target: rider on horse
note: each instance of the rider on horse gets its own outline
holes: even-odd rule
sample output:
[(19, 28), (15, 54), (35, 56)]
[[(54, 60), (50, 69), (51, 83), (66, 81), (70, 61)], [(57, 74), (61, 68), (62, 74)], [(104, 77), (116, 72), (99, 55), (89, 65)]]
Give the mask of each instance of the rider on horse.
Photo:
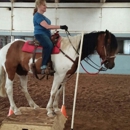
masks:
[(65, 25), (61, 26), (55, 25), (51, 25), (51, 21), (46, 17), (43, 15), (46, 10), (46, 1), (44, 0), (36, 0), (35, 3), (35, 7), (33, 15), (34, 32), (35, 39), (39, 42), (42, 47), (44, 47), (44, 50), (42, 52), (42, 61), (41, 70), (41, 74), (48, 74), (46, 75), (53, 74), (55, 72), (49, 64), (47, 67), (48, 62), (51, 62), (51, 55), (53, 47), (53, 44), (51, 40), (51, 31), (49, 30), (54, 29), (61, 29), (68, 30), (68, 27)]

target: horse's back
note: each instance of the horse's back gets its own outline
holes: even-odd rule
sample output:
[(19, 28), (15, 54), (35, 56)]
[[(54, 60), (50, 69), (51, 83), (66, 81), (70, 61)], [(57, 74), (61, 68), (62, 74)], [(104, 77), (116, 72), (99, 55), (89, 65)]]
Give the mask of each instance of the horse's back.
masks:
[(18, 40), (11, 42), (6, 45), (2, 48), (1, 47), (0, 54), (0, 60), (2, 65), (4, 63), (9, 56), (9, 59), (12, 55), (12, 57), (17, 56), (19, 51), (17, 50), (21, 49), (21, 48), (23, 45), (25, 41), (23, 40)]
[(2, 48), (1, 48), (0, 53), (0, 57), (1, 65), (4, 61), (5, 62), (7, 52), (10, 47), (12, 43), (9, 43), (6, 45)]

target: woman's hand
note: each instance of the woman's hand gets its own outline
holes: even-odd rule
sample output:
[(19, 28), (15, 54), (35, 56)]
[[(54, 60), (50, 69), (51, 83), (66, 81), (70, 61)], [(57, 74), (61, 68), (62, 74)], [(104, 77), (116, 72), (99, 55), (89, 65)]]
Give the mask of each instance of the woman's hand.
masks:
[(60, 29), (64, 29), (66, 32), (68, 30), (68, 26), (64, 25), (62, 25), (61, 24)]

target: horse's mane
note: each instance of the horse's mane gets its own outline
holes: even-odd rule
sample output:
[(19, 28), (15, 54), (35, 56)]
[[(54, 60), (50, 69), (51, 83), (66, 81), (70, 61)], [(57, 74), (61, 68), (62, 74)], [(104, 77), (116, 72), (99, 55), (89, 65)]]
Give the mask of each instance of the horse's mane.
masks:
[(110, 32), (111, 36), (111, 42), (110, 46), (111, 50), (113, 50), (117, 49), (118, 45), (116, 37), (111, 33)]
[[(82, 56), (83, 58), (89, 55), (94, 53), (97, 42), (98, 37), (100, 34), (104, 34), (106, 32), (104, 31), (100, 31), (96, 32), (98, 31), (93, 31), (93, 32), (85, 34), (84, 37), (83, 43)], [(111, 36), (111, 41), (110, 48), (114, 50), (117, 48), (117, 42), (115, 36), (110, 32), (109, 32)]]
[(99, 32), (93, 31), (93, 32), (85, 34), (84, 35), (83, 45), (82, 50), (82, 57), (85, 57), (89, 55), (94, 53), (95, 48), (97, 41), (98, 35), (104, 33), (103, 31)]

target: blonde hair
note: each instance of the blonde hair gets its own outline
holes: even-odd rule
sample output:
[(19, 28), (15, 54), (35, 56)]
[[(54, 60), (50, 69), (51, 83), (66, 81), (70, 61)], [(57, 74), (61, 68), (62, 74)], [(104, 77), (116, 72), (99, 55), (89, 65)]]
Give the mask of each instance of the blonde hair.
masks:
[(37, 10), (38, 6), (39, 6), (44, 3), (46, 4), (46, 0), (35, 0), (35, 7), (33, 13), (33, 15), (37, 12), (38, 8)]

